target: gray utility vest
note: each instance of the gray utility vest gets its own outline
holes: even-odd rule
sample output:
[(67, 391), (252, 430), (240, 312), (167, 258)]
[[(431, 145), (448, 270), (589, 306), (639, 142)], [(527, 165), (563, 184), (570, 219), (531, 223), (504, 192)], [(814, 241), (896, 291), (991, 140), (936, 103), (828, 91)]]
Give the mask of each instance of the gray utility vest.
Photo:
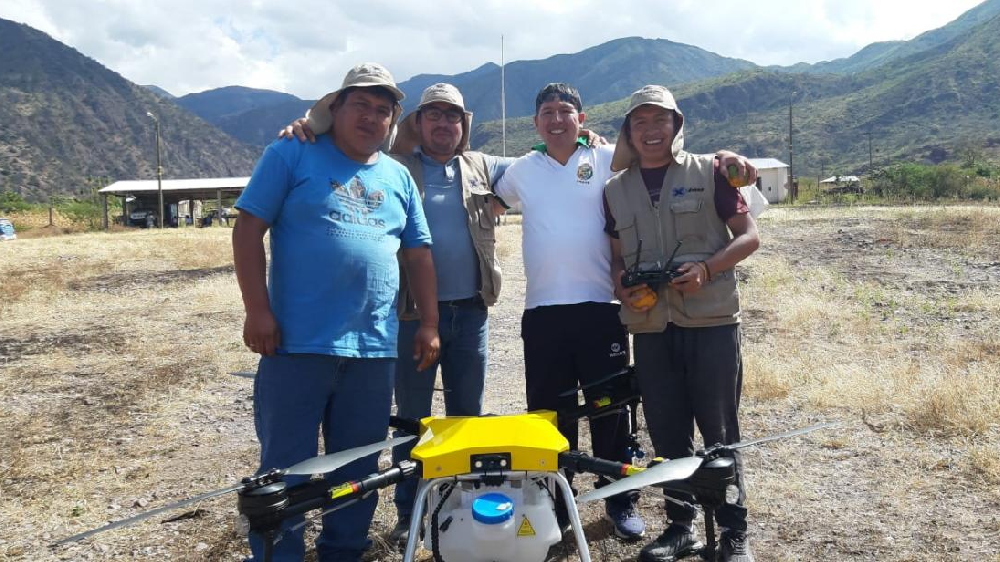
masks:
[[(625, 266), (630, 269), (635, 264), (639, 241), (642, 240), (642, 254), (639, 258), (640, 269), (658, 268), (668, 258), (679, 240), (681, 245), (673, 261), (679, 263), (706, 260), (733, 240), (727, 226), (717, 215), (714, 202), (715, 185), (713, 156), (697, 156), (681, 151), (666, 172), (659, 202), (654, 207), (643, 181), (639, 167), (635, 165), (608, 181), (605, 191), (619, 237)], [(683, 327), (698, 327), (727, 325), (739, 322), (740, 305), (734, 270), (712, 272), (712, 279), (695, 294), (683, 294), (665, 283), (658, 289), (657, 302), (652, 309), (641, 313), (622, 305), (621, 319), (631, 333), (661, 333), (670, 322)]]
[[(458, 156), (458, 160), (463, 194), (463, 203), (468, 215), (468, 226), (478, 259), (480, 284), (479, 293), (487, 307), (496, 303), (501, 289), (501, 270), (496, 258), (495, 215), (492, 204), (494, 195), (490, 188), (490, 180), (489, 171), (482, 153), (467, 151)], [(413, 320), (420, 317), (409, 288), (405, 268), (400, 267), (400, 288), (398, 302), (398, 315), (401, 320)], [(423, 165), (418, 154), (409, 155), (392, 155), (410, 171), (422, 198), (424, 194), (423, 181)]]

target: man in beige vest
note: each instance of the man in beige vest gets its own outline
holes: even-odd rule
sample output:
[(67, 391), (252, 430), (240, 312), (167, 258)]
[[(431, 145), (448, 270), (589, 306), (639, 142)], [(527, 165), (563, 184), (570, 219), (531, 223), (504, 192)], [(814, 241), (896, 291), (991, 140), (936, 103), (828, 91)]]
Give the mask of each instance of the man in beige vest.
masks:
[[(698, 156), (683, 151), (683, 117), (670, 92), (662, 86), (646, 86), (632, 94), (611, 167), (623, 173), (611, 179), (606, 186), (607, 230), (612, 236), (612, 275), (617, 295), (622, 302), (621, 319), (634, 336), (635, 367), (639, 379), (648, 431), (657, 455), (667, 458), (687, 457), (694, 452), (693, 431), (696, 422), (706, 444), (739, 442), (738, 409), (742, 383), (739, 322), (740, 306), (734, 267), (760, 246), (756, 226), (737, 190), (729, 186), (714, 156)], [(693, 531), (694, 507), (668, 501), (665, 508), (671, 523), (659, 537), (643, 549), (638, 559), (644, 562), (677, 560), (702, 548)], [(716, 519), (722, 531), (718, 561), (750, 562), (753, 558), (748, 543), (742, 460), (736, 453), (739, 500), (716, 511)], [(684, 275), (658, 287), (652, 300), (647, 286), (622, 287), (624, 268), (660, 269), (676, 247), (675, 265)], [(670, 494), (682, 502), (691, 502), (693, 498)]]
[[(462, 94), (452, 84), (438, 83), (424, 89), (418, 108), (403, 119), (390, 151), (411, 173), (423, 199), (424, 212), (435, 243), (431, 248), (436, 276), (441, 347), (440, 358), (429, 367), (421, 370), (413, 357), (413, 333), (418, 329), (420, 316), (402, 268), (398, 306), (400, 324), (395, 382), (396, 415), (410, 419), (417, 419), (431, 415), (432, 396), (438, 364), (441, 368), (446, 414), (452, 416), (476, 416), (481, 414), (487, 359), (488, 319), (487, 308), (496, 302), (501, 288), (501, 271), (495, 253), (495, 217), (504, 211), (491, 189), (514, 159), (491, 156), (468, 150), (472, 113), (465, 110)], [(417, 484), (411, 480), (395, 486), (394, 501), (397, 507), (398, 521), (389, 538), (405, 547)], [(293, 124), (290, 132), (303, 139), (313, 132), (322, 133), (311, 119)], [(408, 458), (413, 443), (394, 448), (393, 462)]]

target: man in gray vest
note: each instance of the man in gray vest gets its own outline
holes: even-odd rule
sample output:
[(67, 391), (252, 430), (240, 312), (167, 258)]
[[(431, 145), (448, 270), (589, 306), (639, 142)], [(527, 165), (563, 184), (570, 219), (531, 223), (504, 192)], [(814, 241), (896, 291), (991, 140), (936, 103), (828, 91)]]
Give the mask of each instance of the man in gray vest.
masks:
[[(418, 108), (403, 119), (390, 153), (410, 171), (423, 198), (424, 211), (435, 243), (431, 250), (438, 283), (438, 307), (441, 347), (439, 360), (423, 371), (417, 368), (412, 342), (420, 317), (402, 269), (398, 310), (400, 321), (395, 387), (395, 398), (398, 416), (416, 420), (431, 414), (432, 395), (438, 364), (441, 368), (446, 414), (450, 416), (476, 416), (481, 414), (487, 359), (488, 321), (487, 308), (496, 302), (501, 288), (501, 271), (495, 255), (495, 217), (504, 210), (490, 189), (514, 159), (491, 156), (468, 150), (472, 113), (465, 110), (462, 94), (451, 84), (439, 83), (424, 89)], [(396, 486), (394, 499), (399, 520), (389, 537), (402, 546), (406, 543), (417, 483), (411, 479)], [(304, 127), (300, 121), (293, 124), (292, 131), (302, 140), (312, 132), (323, 133), (308, 117)], [(393, 462), (409, 458), (412, 443), (394, 448)]]
[[(738, 411), (742, 382), (739, 322), (740, 306), (734, 267), (760, 246), (756, 225), (738, 191), (729, 185), (716, 158), (690, 154), (683, 150), (683, 117), (670, 92), (662, 86), (646, 86), (632, 94), (611, 167), (623, 173), (611, 179), (606, 186), (607, 230), (612, 236), (612, 277), (622, 305), (620, 318), (634, 336), (635, 367), (639, 379), (648, 431), (657, 455), (669, 459), (693, 454), (693, 429), (696, 422), (706, 445), (739, 442)], [(640, 553), (639, 561), (672, 561), (701, 549), (693, 531), (694, 507), (668, 501), (665, 509), (672, 524)], [(716, 519), (722, 531), (718, 561), (753, 561), (748, 543), (742, 459), (736, 452), (739, 500), (716, 511)], [(658, 288), (655, 299), (638, 300), (649, 288), (644, 285), (625, 289), (620, 282), (624, 269), (638, 263), (641, 268), (660, 268), (680, 242), (676, 257), (682, 276)], [(685, 503), (694, 498), (670, 494)]]

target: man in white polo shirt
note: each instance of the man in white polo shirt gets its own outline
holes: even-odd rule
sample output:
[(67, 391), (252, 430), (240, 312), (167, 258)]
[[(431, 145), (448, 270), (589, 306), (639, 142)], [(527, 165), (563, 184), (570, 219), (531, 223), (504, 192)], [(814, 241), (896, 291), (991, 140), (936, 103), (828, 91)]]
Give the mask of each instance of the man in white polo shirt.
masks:
[[(509, 204), (521, 203), (523, 214), (522, 250), (527, 282), (525, 309), (522, 319), (527, 401), (528, 410), (545, 409), (558, 410), (576, 405), (577, 397), (559, 397), (560, 393), (623, 369), (627, 365), (628, 335), (620, 322), (610, 274), (610, 245), (604, 229), (603, 187), (611, 175), (612, 146), (589, 147), (579, 135), (585, 117), (578, 91), (567, 84), (549, 84), (536, 95), (535, 127), (545, 142), (511, 164), (496, 187), (496, 193)], [(593, 453), (600, 458), (631, 462), (628, 446), (629, 415), (604, 417), (590, 422)], [(636, 540), (644, 534), (645, 525), (635, 508), (636, 493), (627, 493), (607, 499), (606, 514), (613, 523), (617, 536)], [(577, 448), (577, 421), (558, 426), (573, 448)]]
[[(605, 212), (602, 192), (607, 181), (613, 176), (611, 165), (615, 147), (611, 145), (591, 147), (579, 136), (585, 117), (578, 91), (568, 84), (556, 83), (545, 86), (536, 97), (535, 127), (544, 142), (512, 163), (494, 190), (509, 206), (520, 202), (523, 214), (522, 250), (527, 286), (521, 334), (524, 346), (527, 405), (529, 410), (544, 409), (558, 410), (576, 405), (577, 396), (559, 397), (561, 393), (578, 385), (586, 385), (627, 366), (628, 336), (620, 321), (611, 274), (611, 255), (609, 239), (605, 231)], [(631, 463), (628, 438), (631, 431), (629, 415), (604, 417), (590, 422), (593, 455), (603, 458)], [(605, 511), (619, 537), (633, 540), (642, 537), (646, 527), (635, 507), (637, 491), (608, 498)], [(755, 175), (755, 171), (745, 158), (725, 150), (717, 153), (722, 169), (735, 164), (739, 174)], [(577, 448), (577, 422), (558, 426), (573, 448)]]

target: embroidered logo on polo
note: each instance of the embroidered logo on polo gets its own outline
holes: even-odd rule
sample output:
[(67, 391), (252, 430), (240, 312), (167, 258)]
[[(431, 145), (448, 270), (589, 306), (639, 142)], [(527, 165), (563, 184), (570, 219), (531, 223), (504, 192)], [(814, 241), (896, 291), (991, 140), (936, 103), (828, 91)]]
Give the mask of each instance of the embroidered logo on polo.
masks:
[(578, 183), (588, 183), (593, 176), (594, 171), (590, 163), (586, 162), (582, 162), (578, 167), (577, 172)]
[(626, 353), (621, 344), (617, 342), (611, 344), (611, 352), (608, 357), (618, 357), (626, 355)]
[(385, 223), (384, 219), (368, 216), (382, 205), (385, 199), (385, 191), (368, 189), (358, 177), (354, 177), (347, 186), (334, 179), (330, 179), (330, 186), (342, 209), (330, 210), (329, 217), (335, 221), (348, 224), (354, 224), (376, 228), (385, 228)]

